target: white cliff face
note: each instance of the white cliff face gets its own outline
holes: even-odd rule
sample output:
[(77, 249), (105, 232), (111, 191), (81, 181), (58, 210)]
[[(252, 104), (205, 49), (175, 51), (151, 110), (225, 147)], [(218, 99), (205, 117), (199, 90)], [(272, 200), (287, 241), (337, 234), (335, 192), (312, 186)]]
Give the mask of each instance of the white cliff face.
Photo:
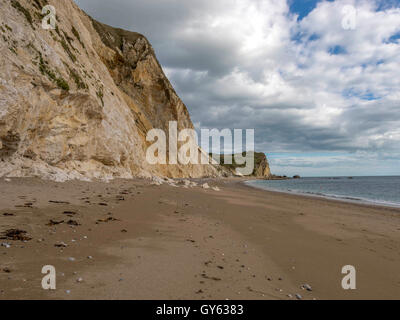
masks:
[[(145, 158), (147, 132), (153, 128), (167, 129), (168, 121), (178, 121), (178, 129), (193, 128), (187, 109), (177, 95), (162, 71), (151, 46), (142, 35), (113, 28), (97, 23), (80, 10), (72, 0), (7, 0), (0, 3), (0, 175), (17, 176), (37, 176), (56, 180), (125, 177), (141, 176), (196, 177), (217, 175), (217, 170), (212, 165), (149, 165)], [(57, 10), (57, 30), (44, 30), (41, 26), (41, 9), (46, 4), (52, 4)]]

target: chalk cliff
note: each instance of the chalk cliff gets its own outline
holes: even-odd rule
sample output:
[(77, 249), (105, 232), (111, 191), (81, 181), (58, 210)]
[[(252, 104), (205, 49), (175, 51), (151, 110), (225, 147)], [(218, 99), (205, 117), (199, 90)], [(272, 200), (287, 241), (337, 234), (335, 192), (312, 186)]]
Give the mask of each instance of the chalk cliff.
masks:
[[(145, 158), (147, 132), (153, 128), (167, 129), (168, 121), (178, 121), (178, 129), (193, 128), (189, 113), (169, 82), (156, 58), (153, 48), (143, 35), (110, 27), (95, 21), (88, 16), (71, 0), (1, 0), (0, 5), (0, 176), (37, 176), (55, 180), (126, 177), (142, 176), (191, 177), (218, 176), (220, 171), (214, 165), (149, 165)], [(53, 5), (57, 10), (56, 30), (42, 29), (42, 8), (47, 4)]]

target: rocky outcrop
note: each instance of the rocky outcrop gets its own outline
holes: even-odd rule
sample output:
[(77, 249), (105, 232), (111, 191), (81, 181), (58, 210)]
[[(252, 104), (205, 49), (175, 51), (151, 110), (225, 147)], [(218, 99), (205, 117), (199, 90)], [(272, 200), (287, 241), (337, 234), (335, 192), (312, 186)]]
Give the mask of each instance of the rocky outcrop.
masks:
[[(254, 152), (254, 168), (253, 172), (251, 176), (259, 178), (270, 179), (272, 176), (267, 158), (265, 154), (266, 153)], [(244, 166), (235, 162), (235, 156), (231, 154), (227, 156), (229, 157), (231, 163), (224, 163), (224, 156), (218, 156), (214, 154), (210, 154), (211, 157), (217, 160), (221, 163), (221, 172), (223, 176), (232, 176), (237, 175), (236, 169)], [(241, 156), (246, 157), (246, 152), (243, 152)]]
[[(17, 176), (38, 176), (55, 180), (126, 177), (143, 176), (190, 177), (217, 176), (218, 172), (213, 165), (149, 165), (145, 159), (145, 152), (148, 145), (146, 134), (152, 127), (167, 130), (168, 121), (178, 121), (178, 129), (193, 128), (187, 109), (172, 87), (158, 62), (153, 49), (145, 37), (139, 34), (109, 27), (93, 20), (77, 7), (73, 0), (7, 0), (0, 3), (0, 175)], [(42, 7), (47, 4), (53, 5), (57, 11), (56, 30), (46, 30), (42, 28)]]
[(255, 165), (254, 176), (261, 178), (265, 178), (268, 179), (272, 177), (268, 161), (266, 155), (263, 153), (256, 153), (255, 156)]

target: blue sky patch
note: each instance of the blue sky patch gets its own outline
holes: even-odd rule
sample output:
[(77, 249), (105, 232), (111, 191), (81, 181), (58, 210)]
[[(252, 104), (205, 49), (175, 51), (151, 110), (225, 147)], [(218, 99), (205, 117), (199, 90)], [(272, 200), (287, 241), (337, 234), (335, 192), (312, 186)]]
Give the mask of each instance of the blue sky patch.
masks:
[(304, 40), (304, 33), (298, 32), (291, 35), (291, 40), (297, 44), (299, 44), (303, 42)]
[(316, 41), (322, 38), (321, 37), (321, 36), (315, 33), (311, 34), (311, 35), (300, 32), (299, 32), (292, 34), (291, 39), (293, 41), (297, 44), (309, 42)]
[(400, 31), (396, 33), (389, 38), (387, 42), (390, 43), (397, 43), (400, 39)]
[(314, 34), (311, 35), (308, 40), (311, 41), (315, 41), (321, 39), (321, 35), (320, 37), (319, 35), (314, 33)]
[(314, 10), (318, 3), (319, 2), (321, 2), (321, 0), (289, 0), (290, 11), (295, 14), (299, 14), (298, 20), (301, 20), (305, 17), (313, 10)]
[(371, 101), (374, 100), (378, 100), (382, 98), (376, 95), (372, 92), (371, 91), (361, 92), (361, 91), (354, 88), (349, 88), (351, 89), (347, 89), (342, 92), (342, 96), (346, 98), (351, 98), (355, 97), (359, 98), (363, 100)]
[(339, 45), (338, 45), (331, 47), (328, 51), (331, 55), (335, 55), (346, 54), (347, 52), (345, 48)]
[(375, 11), (384, 11), (392, 8), (396, 8), (400, 7), (400, 0), (377, 0), (377, 10)]

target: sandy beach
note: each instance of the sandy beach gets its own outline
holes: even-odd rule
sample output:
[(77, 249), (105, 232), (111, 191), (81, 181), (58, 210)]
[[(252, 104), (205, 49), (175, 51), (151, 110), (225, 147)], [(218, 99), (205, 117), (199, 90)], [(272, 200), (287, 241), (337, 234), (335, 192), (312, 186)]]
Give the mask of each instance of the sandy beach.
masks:
[[(108, 183), (74, 181), (59, 183), (30, 178), (5, 180), (0, 179), (0, 238), (0, 265), (0, 299), (299, 299), (400, 299), (400, 209), (355, 204), (258, 190), (247, 186), (240, 179), (206, 180), (210, 186), (218, 186), (221, 190), (175, 187), (166, 184), (158, 186), (143, 180), (115, 180)], [(341, 283), (344, 276), (341, 271), (344, 265), (353, 265), (357, 271), (357, 290), (343, 290)], [(42, 277), (41, 270), (46, 264), (56, 267), (56, 290), (44, 290), (41, 285)], [(18, 234), (26, 241), (7, 239), (4, 232), (11, 229), (27, 232)], [(306, 283), (313, 291), (302, 288)]]

